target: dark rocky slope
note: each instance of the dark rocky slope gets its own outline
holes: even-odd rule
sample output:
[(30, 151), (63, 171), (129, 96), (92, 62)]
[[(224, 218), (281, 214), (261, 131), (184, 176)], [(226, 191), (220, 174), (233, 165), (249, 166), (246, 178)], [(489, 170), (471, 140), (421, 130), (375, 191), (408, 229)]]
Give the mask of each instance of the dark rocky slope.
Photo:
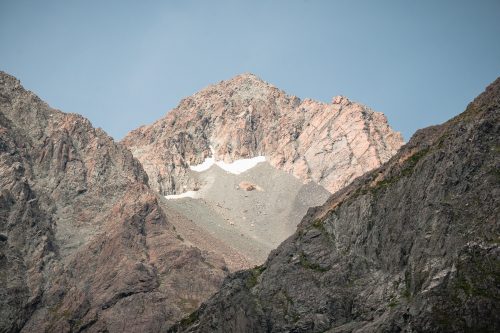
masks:
[(196, 311), (172, 328), (173, 332), (457, 332), (500, 332), (500, 220), (499, 216), (500, 198), (500, 79), (497, 79), (487, 90), (472, 102), (465, 112), (444, 124), (418, 131), (407, 145), (383, 166), (359, 178), (351, 185), (333, 195), (324, 206), (310, 210), (299, 226), (297, 232), (271, 253), (265, 264), (252, 270), (242, 271), (228, 277), (220, 291)]
[(18, 80), (0, 71), (0, 332), (121, 332), (160, 331), (196, 308), (200, 302), (216, 291), (226, 274), (224, 260), (183, 244), (158, 204), (156, 196), (149, 188), (147, 176), (138, 162), (127, 149), (116, 143), (100, 129), (93, 128), (89, 121), (78, 115), (68, 114), (52, 109), (32, 93), (23, 89)]

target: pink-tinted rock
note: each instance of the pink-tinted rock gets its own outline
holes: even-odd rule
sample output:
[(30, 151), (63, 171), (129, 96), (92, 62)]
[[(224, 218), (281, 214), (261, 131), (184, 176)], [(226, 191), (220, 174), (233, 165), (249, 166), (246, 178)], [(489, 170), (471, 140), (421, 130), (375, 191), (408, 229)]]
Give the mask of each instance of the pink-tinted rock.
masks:
[(190, 312), (215, 291), (227, 274), (226, 265), (220, 257), (184, 243), (177, 234), (157, 200), (157, 194), (148, 187), (146, 174), (139, 163), (125, 147), (116, 143), (100, 129), (93, 128), (88, 120), (74, 114), (67, 114), (51, 108), (32, 93), (23, 89), (18, 80), (0, 71), (0, 332), (156, 332), (164, 330), (173, 322)]
[(315, 181), (333, 193), (345, 186), (355, 178), (387, 161), (403, 143), (401, 135), (390, 128), (384, 115), (373, 111), (366, 106), (353, 102), (342, 96), (335, 97), (331, 105), (307, 99), (303, 100), (289, 95), (251, 74), (244, 74), (208, 87), (181, 102), (163, 118), (150, 125), (141, 127), (129, 133), (123, 142), (141, 162), (149, 177), (150, 186), (163, 194), (177, 193), (194, 187), (196, 181), (189, 175), (188, 166), (198, 164), (211, 155), (210, 146), (215, 150), (215, 159), (229, 162), (243, 158), (265, 155), (273, 166), (292, 174), (304, 181)]

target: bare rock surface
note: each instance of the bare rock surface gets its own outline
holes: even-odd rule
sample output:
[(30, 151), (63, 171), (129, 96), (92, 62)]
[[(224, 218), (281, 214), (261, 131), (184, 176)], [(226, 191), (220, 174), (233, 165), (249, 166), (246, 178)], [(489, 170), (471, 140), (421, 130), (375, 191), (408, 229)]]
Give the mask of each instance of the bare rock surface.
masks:
[(291, 96), (251, 74), (243, 74), (208, 87), (190, 97), (182, 100), (178, 106), (152, 125), (140, 127), (127, 135), (122, 141), (140, 161), (148, 174), (151, 187), (163, 195), (181, 193), (201, 186), (189, 174), (189, 166), (200, 164), (209, 157), (228, 163), (245, 158), (265, 156), (272, 166), (291, 174), (305, 182), (313, 180), (333, 193), (350, 183), (355, 178), (387, 161), (399, 149), (403, 142), (401, 135), (390, 128), (384, 115), (373, 111), (364, 105), (349, 101), (346, 97), (336, 96), (330, 105), (307, 99), (301, 100), (295, 96)]
[[(169, 331), (174, 332), (459, 332), (500, 332), (500, 79), (497, 79), (458, 116), (443, 124), (418, 131), (400, 151), (381, 167), (364, 175), (345, 188), (337, 192), (322, 206), (309, 211), (295, 233), (270, 254), (265, 265), (230, 275), (218, 293)], [(349, 103), (339, 97), (334, 103)]]
[[(263, 162), (241, 174), (236, 175), (227, 172), (218, 167), (214, 167), (192, 176), (205, 185), (194, 193), (194, 198), (185, 198), (166, 200), (165, 204), (170, 210), (175, 211), (187, 218), (203, 230), (206, 235), (217, 239), (231, 248), (235, 252), (244, 257), (250, 265), (241, 268), (249, 268), (263, 263), (271, 251), (287, 238), (294, 233), (300, 221), (310, 207), (323, 204), (329, 196), (329, 192), (313, 182), (306, 184), (289, 174), (274, 168), (268, 162)], [(231, 262), (225, 250), (221, 253), (227, 262)], [(207, 249), (214, 252), (218, 252), (218, 246)], [(254, 189), (249, 191), (249, 186)], [(202, 246), (194, 242), (198, 247)]]
[(147, 175), (128, 149), (116, 143), (100, 129), (96, 129), (83, 117), (54, 110), (32, 93), (25, 90), (15, 78), (0, 71), (0, 332), (156, 332), (164, 330), (173, 322), (194, 309), (218, 288), (228, 270), (222, 257), (199, 249), (181, 240), (164, 211), (159, 204), (156, 193), (149, 188)]
[[(205, 252), (214, 253), (223, 258), (229, 271), (233, 272), (255, 266), (257, 264), (251, 257), (246, 255), (236, 247), (232, 246), (223, 236), (205, 225), (210, 223), (212, 226), (218, 222), (228, 223), (217, 215), (211, 216), (209, 209), (201, 202), (188, 199), (173, 202), (160, 198), (159, 202), (165, 209), (168, 220), (172, 222), (174, 228), (177, 234), (176, 237), (182, 240), (185, 245), (194, 246)], [(203, 218), (196, 217), (196, 214), (202, 214)], [(199, 223), (200, 221), (205, 223)]]

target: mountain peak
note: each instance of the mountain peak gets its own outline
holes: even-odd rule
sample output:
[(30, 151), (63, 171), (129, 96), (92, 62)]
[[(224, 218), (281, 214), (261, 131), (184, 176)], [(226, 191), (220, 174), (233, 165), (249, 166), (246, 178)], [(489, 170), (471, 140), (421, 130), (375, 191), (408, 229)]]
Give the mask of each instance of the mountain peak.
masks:
[(346, 97), (341, 95), (339, 95), (332, 98), (332, 104), (338, 104), (344, 106), (344, 105), (348, 105), (352, 102)]
[(373, 111), (360, 104), (351, 102), (344, 96), (335, 97), (332, 105), (308, 99), (303, 101), (280, 90), (251, 73), (244, 73), (210, 86), (185, 99), (172, 111), (151, 126), (142, 127), (130, 133), (122, 141), (144, 165), (149, 177), (151, 187), (163, 194), (172, 194), (200, 187), (185, 168), (204, 162), (205, 158), (212, 156), (211, 146), (215, 156), (226, 163), (258, 156), (265, 156), (273, 167), (291, 174), (306, 182), (311, 180), (323, 186), (332, 193), (351, 182), (356, 177), (388, 160), (403, 143), (401, 135), (390, 128), (384, 115)]
[[(256, 75), (250, 72), (246, 72), (237, 75), (227, 80), (220, 82), (220, 84), (233, 88), (247, 87), (246, 88), (252, 87), (269, 88), (273, 86)], [(217, 86), (219, 85), (214, 85)]]
[[(32, 93), (24, 89), (13, 76), (0, 71), (0, 281), (0, 332), (66, 332), (82, 330), (115, 332), (120, 331), (153, 332), (188, 313), (184, 297), (196, 306), (214, 292), (226, 274), (227, 269), (222, 257), (214, 253), (203, 252), (195, 246), (184, 244), (171, 223), (176, 219), (167, 219), (168, 209), (164, 208), (148, 186), (146, 173), (128, 149), (116, 143), (102, 131), (91, 126), (90, 122), (81, 116), (54, 110)], [(152, 315), (145, 320), (136, 321), (132, 313), (143, 311)], [(105, 312), (114, 314), (110, 322)], [(188, 281), (192, 284), (180, 284), (176, 281)], [(122, 304), (124, 298), (132, 303)]]
[(18, 79), (11, 75), (5, 72), (0, 70), (0, 84), (2, 88), (2, 89), (6, 89), (8, 87), (14, 86), (18, 86), (20, 85), (20, 81)]
[(263, 82), (263, 80), (255, 74), (254, 74), (250, 72), (246, 72), (239, 74), (233, 77), (233, 79), (237, 79), (235, 78), (242, 79), (249, 79), (261, 81)]
[(207, 332), (216, 328), (220, 332), (485, 332), (499, 332), (500, 323), (498, 278), (500, 274), (500, 246), (498, 242), (500, 195), (498, 176), (498, 155), (500, 124), (500, 81), (495, 81), (461, 114), (446, 123), (418, 131), (396, 155), (379, 168), (362, 176), (332, 196), (323, 206), (311, 209), (299, 225), (296, 232), (271, 253), (264, 265), (229, 276), (218, 293), (168, 332)]

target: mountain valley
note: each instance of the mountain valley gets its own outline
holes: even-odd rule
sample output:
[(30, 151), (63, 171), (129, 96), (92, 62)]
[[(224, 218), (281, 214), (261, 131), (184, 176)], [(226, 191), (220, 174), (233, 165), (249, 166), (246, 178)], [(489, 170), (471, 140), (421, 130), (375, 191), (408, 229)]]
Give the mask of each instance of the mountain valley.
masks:
[(297, 98), (248, 73), (214, 84), (182, 100), (179, 105), (153, 124), (139, 127), (118, 143), (82, 116), (53, 109), (10, 75), (0, 71), (0, 332), (449, 332), (495, 332), (500, 330), (500, 227), (499, 146), (500, 78), (495, 81), (459, 115), (445, 123), (417, 131), (407, 144), (389, 125), (385, 116), (343, 96), (335, 96), (330, 103)]

